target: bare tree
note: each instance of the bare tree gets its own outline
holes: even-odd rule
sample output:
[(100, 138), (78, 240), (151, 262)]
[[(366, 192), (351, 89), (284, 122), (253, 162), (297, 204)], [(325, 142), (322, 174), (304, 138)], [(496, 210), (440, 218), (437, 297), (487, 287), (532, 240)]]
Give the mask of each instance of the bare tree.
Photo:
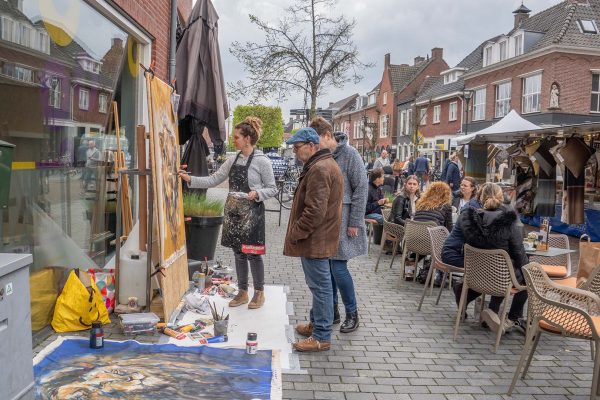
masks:
[(362, 78), (358, 71), (373, 66), (362, 62), (358, 59), (358, 50), (351, 40), (356, 21), (347, 21), (343, 16), (331, 17), (326, 14), (338, 0), (297, 0), (297, 4), (287, 9), (286, 14), (275, 26), (261, 20), (252, 14), (249, 18), (265, 35), (264, 43), (244, 42), (234, 42), (229, 50), (244, 66), (249, 75), (249, 82), (240, 81), (229, 85), (230, 95), (235, 98), (247, 96), (254, 102), (282, 94), (288, 95), (293, 92), (307, 93), (311, 100), (311, 118), (315, 115), (317, 99), (329, 87), (341, 88), (348, 82), (358, 83)]

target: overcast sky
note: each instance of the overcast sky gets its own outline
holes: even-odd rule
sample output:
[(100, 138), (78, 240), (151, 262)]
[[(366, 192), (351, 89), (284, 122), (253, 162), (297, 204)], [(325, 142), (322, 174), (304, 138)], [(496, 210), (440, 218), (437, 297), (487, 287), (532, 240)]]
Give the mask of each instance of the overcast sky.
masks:
[[(512, 12), (521, 5), (521, 0), (340, 0), (334, 14), (342, 13), (349, 19), (355, 19), (357, 23), (354, 33), (354, 41), (358, 48), (361, 61), (375, 63), (374, 67), (364, 72), (364, 80), (357, 85), (349, 84), (343, 89), (331, 89), (318, 100), (318, 107), (326, 107), (330, 101), (336, 101), (354, 93), (367, 94), (381, 79), (384, 55), (390, 52), (392, 64), (412, 63), (415, 56), (427, 56), (433, 47), (443, 47), (444, 58), (450, 66), (454, 66), (484, 40), (512, 29), (514, 18)], [(232, 41), (262, 41), (264, 35), (249, 21), (248, 14), (253, 14), (266, 21), (276, 22), (291, 2), (287, 0), (212, 0), (219, 15), (219, 40), (225, 80), (231, 83), (247, 77), (241, 65), (229, 52)], [(532, 15), (564, 0), (525, 0), (523, 4), (532, 10)], [(279, 104), (283, 110), (283, 117), (287, 121), (289, 108), (303, 108), (304, 96), (296, 93), (285, 103)], [(232, 109), (245, 102), (230, 100)], [(277, 106), (277, 101), (272, 99), (263, 103)]]

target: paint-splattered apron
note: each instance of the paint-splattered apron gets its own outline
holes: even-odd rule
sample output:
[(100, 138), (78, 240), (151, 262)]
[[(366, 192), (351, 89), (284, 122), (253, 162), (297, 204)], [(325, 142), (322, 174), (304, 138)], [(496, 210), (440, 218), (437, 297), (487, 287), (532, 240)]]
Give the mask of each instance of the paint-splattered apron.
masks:
[(240, 196), (239, 193), (249, 193), (251, 190), (248, 184), (248, 170), (253, 158), (254, 151), (249, 157), (245, 166), (236, 164), (241, 152), (239, 152), (234, 161), (229, 173), (229, 193), (225, 205), (223, 229), (221, 244), (234, 250), (252, 254), (265, 254), (265, 208), (263, 202), (257, 202), (254, 200), (249, 200), (244, 196)]

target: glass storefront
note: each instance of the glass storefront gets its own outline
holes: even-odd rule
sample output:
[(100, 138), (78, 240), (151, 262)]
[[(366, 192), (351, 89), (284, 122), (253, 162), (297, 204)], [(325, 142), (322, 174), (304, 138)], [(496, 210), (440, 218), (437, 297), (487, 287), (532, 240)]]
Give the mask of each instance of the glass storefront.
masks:
[(33, 253), (34, 264), (31, 271), (31, 287), (33, 326), (35, 331), (48, 324), (58, 287), (71, 268), (102, 268), (113, 255), (115, 240), (116, 177), (111, 165), (117, 146), (111, 102), (117, 101), (120, 120), (121, 148), (128, 166), (134, 166), (135, 130), (138, 106), (138, 65), (141, 46), (127, 33), (83, 0), (0, 0), (0, 140), (13, 144), (14, 148), (8, 208), (0, 209), (0, 252)]

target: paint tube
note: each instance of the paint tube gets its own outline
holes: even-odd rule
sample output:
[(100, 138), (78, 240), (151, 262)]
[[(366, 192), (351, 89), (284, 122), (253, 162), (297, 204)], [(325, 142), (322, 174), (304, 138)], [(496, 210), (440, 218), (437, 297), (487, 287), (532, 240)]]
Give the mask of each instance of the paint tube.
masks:
[(181, 340), (185, 338), (186, 337), (185, 333), (181, 333), (174, 330), (170, 328), (166, 327), (163, 330), (163, 334), (167, 335), (168, 336), (176, 338), (177, 340)]
[(221, 343), (229, 341), (227, 335), (222, 335), (224, 336), (219, 336), (208, 338), (201, 339), (197, 342), (201, 345), (204, 345), (216, 343)]
[(195, 326), (193, 324), (189, 324), (184, 326), (183, 326), (178, 329), (179, 332), (183, 333), (187, 333), (193, 330)]

